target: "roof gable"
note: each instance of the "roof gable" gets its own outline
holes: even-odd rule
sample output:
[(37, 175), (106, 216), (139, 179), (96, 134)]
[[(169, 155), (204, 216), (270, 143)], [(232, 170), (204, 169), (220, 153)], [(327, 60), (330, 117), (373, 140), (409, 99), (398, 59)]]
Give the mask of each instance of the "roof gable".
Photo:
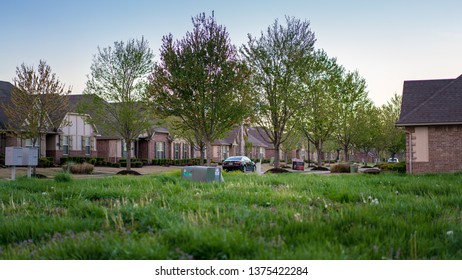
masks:
[(403, 95), (400, 118), (396, 125), (416, 125), (462, 123), (462, 75), (455, 79), (416, 81), (404, 81)]

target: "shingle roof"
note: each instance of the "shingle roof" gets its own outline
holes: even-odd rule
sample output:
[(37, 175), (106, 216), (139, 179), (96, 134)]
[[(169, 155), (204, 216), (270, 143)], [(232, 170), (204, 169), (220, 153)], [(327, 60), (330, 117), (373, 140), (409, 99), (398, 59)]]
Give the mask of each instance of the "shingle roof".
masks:
[(274, 146), (271, 142), (266, 132), (263, 128), (259, 127), (250, 127), (248, 131), (249, 138), (252, 137), (253, 137), (257, 140), (262, 144), (265, 145), (262, 147), (270, 148), (270, 149), (274, 148)]
[(404, 82), (400, 119), (397, 123), (398, 126), (413, 125), (444, 124), (449, 124), (462, 123), (462, 75), (455, 79), (433, 80), (409, 81)]
[[(11, 92), (14, 86), (11, 83), (3, 81), (0, 81), (0, 104), (3, 104), (11, 102), (10, 101)], [(5, 125), (8, 120), (8, 119), (4, 113), (0, 106), (0, 129), (6, 128), (5, 127)]]
[(239, 132), (239, 127), (235, 127), (223, 138), (215, 140), (213, 144), (214, 145), (230, 145), (234, 144)]

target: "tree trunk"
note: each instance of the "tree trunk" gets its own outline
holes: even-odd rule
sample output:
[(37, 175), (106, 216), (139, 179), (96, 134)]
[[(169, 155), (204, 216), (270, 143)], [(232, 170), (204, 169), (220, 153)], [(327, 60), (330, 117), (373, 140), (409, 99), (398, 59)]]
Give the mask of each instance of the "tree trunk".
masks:
[(126, 170), (129, 171), (131, 170), (131, 152), (132, 144), (131, 142), (126, 140), (127, 151), (126, 166)]
[(348, 145), (344, 145), (343, 149), (344, 157), (344, 161), (347, 162), (349, 161), (349, 150)]
[(321, 167), (322, 165), (322, 143), (318, 142), (319, 143), (315, 143), (315, 146), (317, 154), (317, 163), (318, 167)]
[(274, 168), (279, 168), (280, 166), (280, 145), (279, 143), (275, 145), (275, 149), (274, 164)]
[(207, 164), (205, 165), (210, 166), (211, 166), (213, 154), (212, 144), (211, 141), (207, 140), (205, 142), (206, 148)]
[(244, 130), (244, 126), (242, 123), (240, 126), (240, 140), (239, 138), (240, 144), (240, 155), (245, 155), (245, 147)]
[[(37, 142), (37, 138), (30, 139), (32, 140), (32, 147), (36, 147), (38, 148), (38, 160), (40, 160), (41, 156), (41, 150), (40, 143), (36, 146)], [(37, 176), (37, 169), (36, 171), (37, 166), (33, 166), (32, 169), (32, 176), (35, 177)], [(39, 138), (40, 139), (41, 139), (40, 135)]]
[(204, 163), (205, 156), (204, 145), (201, 145), (200, 148), (200, 164), (198, 165), (203, 165)]

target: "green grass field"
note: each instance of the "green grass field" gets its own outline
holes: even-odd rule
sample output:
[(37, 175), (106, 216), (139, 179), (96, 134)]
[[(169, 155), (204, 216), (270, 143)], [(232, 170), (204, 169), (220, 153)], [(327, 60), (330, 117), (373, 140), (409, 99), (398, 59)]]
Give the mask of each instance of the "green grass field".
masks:
[(348, 174), (327, 176), (321, 175), (279, 174), (260, 176), (235, 173), (225, 174), (225, 184), (208, 184), (183, 181), (177, 172), (163, 175), (77, 180), (66, 182), (22, 178), (13, 182), (0, 181), (0, 259), (462, 259), (462, 174), (411, 176), (393, 174), (375, 175)]

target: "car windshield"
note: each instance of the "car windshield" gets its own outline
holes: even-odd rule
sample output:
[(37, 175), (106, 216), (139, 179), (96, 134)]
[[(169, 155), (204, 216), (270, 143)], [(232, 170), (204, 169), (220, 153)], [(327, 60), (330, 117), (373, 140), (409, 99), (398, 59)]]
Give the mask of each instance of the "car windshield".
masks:
[(227, 161), (240, 161), (244, 158), (242, 157), (234, 156), (236, 157), (230, 157), (225, 160)]

